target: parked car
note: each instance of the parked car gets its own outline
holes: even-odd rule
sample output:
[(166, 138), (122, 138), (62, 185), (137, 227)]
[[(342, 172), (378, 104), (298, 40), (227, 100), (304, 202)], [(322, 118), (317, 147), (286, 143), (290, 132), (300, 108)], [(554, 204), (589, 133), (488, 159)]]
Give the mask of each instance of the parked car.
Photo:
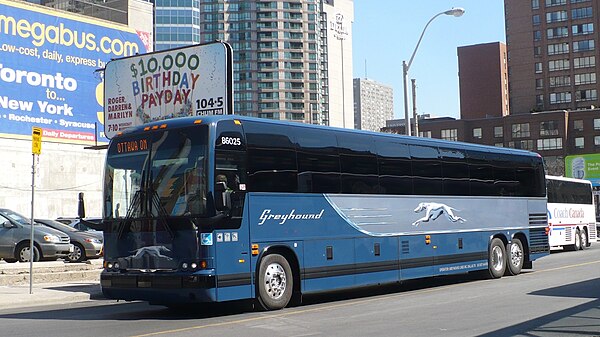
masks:
[[(9, 209), (0, 208), (0, 257), (8, 261), (16, 260), (22, 262), (29, 261), (31, 257), (30, 246), (31, 224), (29, 219)], [(33, 261), (38, 261), (44, 259), (54, 259), (66, 257), (73, 252), (73, 246), (68, 235), (60, 231), (41, 225), (34, 225), (34, 248)]]
[(70, 226), (75, 223), (79, 221), (79, 218), (75, 217), (64, 217), (62, 216), (57, 218), (54, 220)]
[[(102, 231), (99, 231), (90, 227), (83, 222), (80, 219), (71, 225), (73, 227), (79, 230), (88, 232), (92, 232), (101, 233), (102, 235)], [(100, 218), (84, 218), (85, 221), (97, 224), (101, 223), (102, 219)]]
[(101, 232), (82, 231), (70, 226), (54, 220), (48, 219), (35, 219), (35, 222), (66, 233), (70, 238), (71, 242), (73, 245), (73, 252), (67, 256), (68, 260), (71, 262), (80, 262), (92, 258), (98, 258), (102, 255), (103, 240), (103, 236)]
[[(86, 231), (102, 233), (101, 231), (98, 231), (89, 227), (85, 224), (83, 222), (82, 223), (80, 218), (72, 217), (60, 217), (55, 220), (57, 221), (75, 228), (82, 231)], [(91, 217), (89, 218), (85, 218), (83, 219), (87, 222), (91, 222), (97, 224), (99, 224), (102, 220), (101, 218), (97, 218)]]

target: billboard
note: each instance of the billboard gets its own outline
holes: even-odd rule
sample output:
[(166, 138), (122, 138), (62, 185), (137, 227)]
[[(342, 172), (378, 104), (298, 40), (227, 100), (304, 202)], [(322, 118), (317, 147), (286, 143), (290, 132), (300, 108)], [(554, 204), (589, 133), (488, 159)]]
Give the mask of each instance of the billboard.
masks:
[(566, 177), (569, 177), (588, 180), (592, 182), (593, 186), (600, 186), (600, 154), (586, 154), (584, 155), (573, 155), (565, 157), (565, 173)]
[(115, 58), (144, 53), (151, 49), (148, 32), (139, 32), (122, 25), (80, 16), (22, 2), (0, 0), (0, 89), (0, 137), (29, 139), (33, 125), (42, 128), (44, 140), (81, 144), (92, 144), (97, 140), (104, 143), (108, 140), (102, 134), (103, 95), (102, 73), (96, 70), (103, 68), (108, 61)]
[(104, 129), (106, 137), (110, 138), (119, 132), (131, 127), (154, 121), (185, 116), (232, 114), (232, 80), (231, 47), (223, 42), (214, 42), (113, 60), (106, 65), (104, 73), (105, 82), (104, 107)]

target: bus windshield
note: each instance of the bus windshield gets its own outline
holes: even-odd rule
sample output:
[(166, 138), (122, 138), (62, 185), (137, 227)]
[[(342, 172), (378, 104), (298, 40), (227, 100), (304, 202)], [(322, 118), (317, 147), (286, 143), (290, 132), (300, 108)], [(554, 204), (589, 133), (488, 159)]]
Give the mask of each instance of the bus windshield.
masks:
[(207, 186), (206, 182), (207, 154), (207, 127), (198, 127), (184, 130), (156, 131), (145, 134), (115, 139), (109, 146), (106, 163), (104, 194), (105, 246), (105, 257), (115, 259), (123, 268), (134, 269), (175, 269), (183, 261), (198, 258), (198, 228), (190, 218), (201, 218), (207, 216)]
[(183, 130), (155, 132), (146, 135), (120, 139), (112, 143), (108, 151), (105, 178), (105, 201), (104, 214), (107, 219), (125, 218), (130, 219), (153, 217), (166, 217), (181, 216), (204, 217), (207, 213), (206, 201), (207, 187), (206, 167), (207, 161), (207, 133), (205, 128)]

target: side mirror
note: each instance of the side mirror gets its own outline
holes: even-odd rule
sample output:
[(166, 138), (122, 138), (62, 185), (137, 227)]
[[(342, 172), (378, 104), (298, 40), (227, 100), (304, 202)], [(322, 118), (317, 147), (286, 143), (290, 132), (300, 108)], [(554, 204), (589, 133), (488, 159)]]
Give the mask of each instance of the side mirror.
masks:
[(2, 227), (5, 228), (12, 228), (16, 227), (16, 226), (12, 224), (9, 220), (5, 220), (5, 221), (1, 223)]
[(231, 209), (231, 195), (232, 191), (227, 189), (226, 183), (222, 182), (217, 182), (215, 188), (215, 206), (216, 210), (224, 212)]

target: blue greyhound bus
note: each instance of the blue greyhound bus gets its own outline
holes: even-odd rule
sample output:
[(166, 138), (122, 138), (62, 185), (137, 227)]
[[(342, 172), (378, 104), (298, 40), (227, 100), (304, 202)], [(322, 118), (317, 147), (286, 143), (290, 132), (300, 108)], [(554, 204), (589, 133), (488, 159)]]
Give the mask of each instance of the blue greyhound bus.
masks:
[(318, 126), (229, 115), (222, 116), (188, 117), (157, 122), (129, 129), (111, 139), (107, 153), (104, 180), (104, 269), (101, 275), (102, 292), (109, 299), (143, 300), (162, 305), (254, 299), (266, 310), (282, 309), (298, 295), (332, 290), (399, 282), (403, 280), (484, 270), (493, 278), (519, 274), (522, 268), (532, 268), (532, 261), (549, 253), (543, 160), (538, 154), (520, 150)]

